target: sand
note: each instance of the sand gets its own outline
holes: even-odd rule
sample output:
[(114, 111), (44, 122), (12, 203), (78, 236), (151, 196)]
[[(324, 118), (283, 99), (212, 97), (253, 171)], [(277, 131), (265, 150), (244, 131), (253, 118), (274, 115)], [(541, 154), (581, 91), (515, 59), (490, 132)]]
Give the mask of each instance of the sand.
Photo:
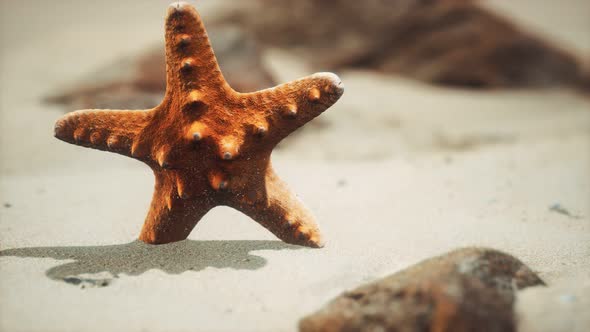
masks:
[[(338, 104), (284, 144), (272, 157), (277, 170), (315, 213), (328, 242), (324, 249), (309, 249), (284, 244), (250, 219), (229, 208), (216, 208), (202, 220), (187, 241), (165, 246), (149, 246), (135, 241), (148, 208), (154, 181), (149, 169), (132, 159), (64, 144), (52, 137), (53, 123), (64, 110), (42, 104), (39, 99), (101, 65), (125, 54), (136, 52), (161, 38), (165, 1), (87, 2), (58, 1), (34, 5), (10, 0), (1, 3), (0, 161), (0, 331), (294, 331), (298, 320), (344, 290), (397, 271), (423, 259), (461, 246), (478, 245), (504, 250), (520, 258), (549, 283), (550, 289), (527, 292), (519, 306), (525, 330), (552, 313), (557, 330), (572, 320), (563, 312), (573, 312), (547, 300), (557, 296), (589, 294), (583, 283), (590, 275), (590, 98), (566, 90), (477, 92), (436, 88), (411, 81), (361, 72), (340, 73), (347, 90)], [(588, 51), (586, 42), (572, 24), (547, 25), (552, 7), (527, 12), (516, 5), (508, 10), (528, 24), (558, 41)], [(306, 73), (305, 65), (279, 51), (268, 52), (268, 60), (284, 81)], [(205, 17), (216, 12), (216, 4), (204, 1), (198, 5)], [(582, 302), (566, 297), (567, 303), (583, 309)], [(573, 11), (571, 20), (581, 22), (582, 11)], [(578, 320), (590, 313), (581, 309)]]

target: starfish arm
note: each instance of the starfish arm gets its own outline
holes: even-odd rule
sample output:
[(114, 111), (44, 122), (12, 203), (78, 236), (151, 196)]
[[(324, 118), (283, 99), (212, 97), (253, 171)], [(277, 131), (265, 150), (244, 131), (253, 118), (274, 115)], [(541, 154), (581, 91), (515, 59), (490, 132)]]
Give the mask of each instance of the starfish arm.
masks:
[(141, 241), (151, 244), (161, 244), (179, 241), (186, 239), (198, 222), (213, 206), (206, 198), (200, 197), (194, 197), (190, 199), (183, 194), (178, 179), (178, 174), (172, 171), (156, 171), (156, 181), (155, 188), (149, 212), (147, 216), (139, 237)]
[(82, 110), (69, 113), (65, 115), (56, 121), (54, 129), (54, 133), (55, 137), (66, 142), (95, 149), (110, 151), (131, 157), (131, 152), (133, 143), (151, 119), (153, 115), (151, 111), (96, 110)]
[(247, 200), (236, 200), (230, 204), (233, 207), (247, 215), (267, 229), (284, 242), (312, 247), (324, 247), (324, 242), (322, 236), (314, 218), (310, 211), (304, 206), (300, 199), (293, 194), (285, 183), (270, 169), (266, 176), (265, 184), (251, 187), (257, 188), (258, 194), (263, 199), (258, 199), (254, 202)]
[(254, 129), (265, 134), (265, 140), (276, 144), (291, 133), (325, 111), (339, 99), (343, 92), (343, 86), (340, 79), (333, 73), (317, 73), (316, 74), (269, 89), (247, 94), (242, 94), (244, 100), (245, 108), (250, 109), (255, 113), (256, 123), (252, 123)]
[(169, 5), (166, 21), (166, 62), (167, 84), (167, 97), (172, 98), (181, 91), (188, 93), (196, 91), (193, 95), (202, 94), (220, 93), (232, 91), (223, 77), (202, 20), (195, 8), (184, 2), (179, 2)]

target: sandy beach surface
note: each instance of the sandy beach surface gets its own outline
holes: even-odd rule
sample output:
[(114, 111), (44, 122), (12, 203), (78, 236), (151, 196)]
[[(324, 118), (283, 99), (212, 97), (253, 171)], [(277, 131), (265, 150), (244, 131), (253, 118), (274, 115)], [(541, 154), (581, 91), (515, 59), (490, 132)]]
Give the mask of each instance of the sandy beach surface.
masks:
[[(475, 92), (431, 87), (414, 81), (364, 72), (339, 72), (347, 90), (339, 103), (288, 140), (272, 155), (275, 168), (315, 213), (328, 244), (323, 250), (286, 245), (246, 216), (228, 208), (215, 208), (199, 223), (188, 240), (166, 246), (150, 246), (136, 241), (152, 195), (153, 176), (147, 167), (129, 158), (69, 145), (53, 138), (53, 123), (65, 110), (41, 103), (43, 97), (117, 57), (139, 51), (163, 38), (163, 18), (167, 1), (83, 2), (66, 0), (33, 4), (9, 0), (1, 3), (0, 104), (0, 331), (295, 331), (297, 321), (346, 289), (397, 271), (423, 259), (462, 246), (486, 246), (509, 252), (524, 261), (550, 285), (548, 291), (526, 293), (520, 309), (524, 317), (547, 316), (546, 299), (569, 292), (578, 296), (590, 296), (587, 281), (590, 277), (590, 97), (567, 90)], [(549, 5), (528, 12), (531, 1), (517, 1), (511, 6), (495, 0), (488, 5), (508, 13), (557, 42), (587, 54), (590, 50), (588, 4), (572, 0), (572, 8), (556, 10)], [(307, 74), (304, 63), (273, 49), (265, 57), (283, 81)], [(205, 0), (196, 4), (205, 18), (218, 12), (219, 3)], [(553, 313), (572, 312), (567, 306), (553, 309)], [(525, 328), (534, 329), (535, 319), (528, 319)]]

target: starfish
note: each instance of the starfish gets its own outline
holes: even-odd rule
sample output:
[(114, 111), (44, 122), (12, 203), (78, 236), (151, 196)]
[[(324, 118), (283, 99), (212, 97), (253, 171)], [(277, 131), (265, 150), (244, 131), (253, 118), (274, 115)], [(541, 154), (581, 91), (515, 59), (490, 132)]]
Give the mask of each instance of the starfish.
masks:
[(200, 16), (193, 6), (180, 2), (168, 6), (165, 25), (166, 63), (166, 93), (161, 103), (151, 110), (84, 110), (68, 113), (55, 123), (55, 137), (66, 142), (86, 147), (113, 152), (134, 158), (148, 165), (155, 175), (155, 188), (149, 211), (139, 237), (143, 241), (154, 245), (185, 240), (201, 218), (212, 208), (221, 205), (235, 208), (250, 217), (285, 242), (312, 247), (323, 247), (324, 241), (313, 216), (274, 171), (270, 159), (273, 148), (285, 137), (317, 116), (334, 104), (344, 92), (341, 80), (333, 73), (319, 73), (268, 89), (250, 93), (240, 93), (233, 90), (222, 75)]

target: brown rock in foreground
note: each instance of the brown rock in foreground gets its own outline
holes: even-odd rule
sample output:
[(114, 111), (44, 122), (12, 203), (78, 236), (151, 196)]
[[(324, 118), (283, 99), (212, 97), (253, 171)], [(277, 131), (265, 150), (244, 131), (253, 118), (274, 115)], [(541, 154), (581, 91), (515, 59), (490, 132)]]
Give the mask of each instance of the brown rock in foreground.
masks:
[(581, 86), (586, 79), (581, 64), (574, 55), (518, 27), (509, 20), (479, 5), (475, 0), (370, 0), (366, 1), (348, 0), (319, 1), (315, 0), (256, 0), (255, 4), (238, 9), (226, 19), (231, 22), (237, 22), (263, 45), (286, 49), (306, 57), (318, 69), (335, 71), (351, 68), (374, 70), (389, 74), (398, 74), (435, 84), (466, 87), (483, 88), (538, 87), (562, 85)]
[(319, 311), (301, 320), (299, 327), (301, 332), (364, 331), (495, 331), (502, 332), (515, 330), (513, 307), (516, 291), (522, 288), (545, 284), (540, 278), (519, 260), (507, 254), (491, 249), (468, 248), (457, 250), (441, 256), (429, 259), (393, 275), (345, 293), (341, 295)]

